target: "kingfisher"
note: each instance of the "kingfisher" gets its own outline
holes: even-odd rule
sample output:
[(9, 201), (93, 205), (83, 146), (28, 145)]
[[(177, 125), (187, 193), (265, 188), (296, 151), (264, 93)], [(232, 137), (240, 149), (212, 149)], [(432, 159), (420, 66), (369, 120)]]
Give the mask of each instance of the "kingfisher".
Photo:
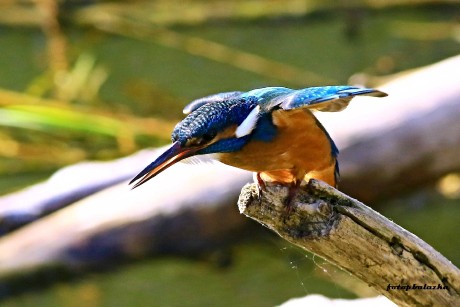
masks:
[(326, 130), (311, 111), (335, 112), (344, 110), (355, 96), (364, 96), (384, 97), (388, 94), (376, 89), (351, 86), (324, 86), (322, 87), (312, 87), (296, 90), (284, 87), (268, 87), (256, 89), (247, 92), (237, 91), (220, 93), (195, 100), (186, 106), (183, 111), (187, 116), (176, 125), (172, 133), (172, 145), (163, 153), (137, 175), (129, 184), (136, 182), (132, 188), (140, 186), (174, 164), (186, 158), (199, 155), (210, 155), (214, 159), (231, 166), (254, 172), (256, 181), (260, 190), (264, 190), (266, 181), (290, 186), (290, 197), (301, 184), (312, 178), (321, 180), (336, 188), (339, 179), (338, 150), (332, 139)]

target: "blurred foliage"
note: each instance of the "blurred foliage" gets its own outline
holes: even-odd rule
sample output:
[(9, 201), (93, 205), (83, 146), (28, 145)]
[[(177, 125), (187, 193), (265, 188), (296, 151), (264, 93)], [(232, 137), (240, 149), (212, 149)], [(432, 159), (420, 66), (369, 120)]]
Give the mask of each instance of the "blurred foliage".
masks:
[[(329, 297), (351, 298), (355, 297), (352, 292), (329, 281), (340, 274), (350, 275), (330, 265), (320, 258), (279, 241), (274, 242), (270, 235), (260, 233), (257, 237), (242, 243), (232, 250), (219, 251), (209, 257), (197, 260), (170, 257), (144, 261), (106, 274), (95, 274), (82, 280), (57, 285), (44, 293), (28, 293), (3, 302), (3, 306), (73, 306), (76, 301), (92, 306), (185, 306), (222, 306), (273, 306), (281, 303), (290, 298), (303, 296), (309, 294), (321, 293)], [(216, 253), (225, 253), (233, 262), (230, 267), (221, 265), (211, 259), (221, 257)], [(367, 285), (355, 279), (351, 279), (348, 286), (362, 289), (370, 293)], [(264, 268), (255, 270), (262, 263)]]
[[(0, 194), (12, 191), (44, 178), (60, 167), (86, 159), (110, 159), (131, 153), (143, 147), (156, 146), (168, 141), (171, 128), (181, 116), (181, 108), (191, 100), (211, 93), (273, 85), (300, 87), (347, 82), (350, 76), (359, 72), (367, 74), (367, 83), (378, 82), (382, 76), (429, 64), (460, 53), (460, 5), (450, 1), (358, 1), (316, 1), (310, 0), (184, 1), (7, 0), (0, 2), (0, 181)], [(316, 276), (322, 272), (337, 279), (336, 275), (324, 269), (313, 256), (286, 252), (284, 246), (273, 249), (273, 241), (268, 248), (244, 244), (235, 250), (237, 262), (232, 270), (217, 269), (185, 260), (165, 259), (138, 264), (107, 276), (96, 276), (71, 284), (60, 284), (45, 294), (27, 294), (7, 303), (7, 306), (53, 306), (72, 305), (77, 301), (95, 306), (143, 304), (154, 297), (156, 306), (182, 306), (186, 298), (194, 305), (273, 305), (292, 297), (319, 292), (332, 297), (352, 297), (351, 293)], [(384, 212), (458, 263), (458, 247), (450, 244), (449, 239), (458, 223), (453, 218), (458, 210), (458, 201), (422, 196), (409, 201), (410, 206), (403, 206), (401, 201)], [(436, 232), (426, 227), (433, 218), (445, 221)], [(445, 191), (454, 179), (439, 183)], [(260, 264), (264, 263), (264, 270), (249, 271)], [(273, 250), (283, 254), (280, 260)]]

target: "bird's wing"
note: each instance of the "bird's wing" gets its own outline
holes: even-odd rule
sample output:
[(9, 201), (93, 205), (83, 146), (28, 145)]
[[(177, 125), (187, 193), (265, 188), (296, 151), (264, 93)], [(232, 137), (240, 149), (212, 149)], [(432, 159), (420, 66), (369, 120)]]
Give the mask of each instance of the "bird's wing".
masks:
[(295, 91), (295, 90), (290, 89), (285, 87), (263, 87), (265, 88), (261, 88), (255, 89), (244, 93), (239, 96), (243, 98), (250, 97), (255, 97), (259, 100), (259, 104), (263, 104), (278, 97), (286, 95)]
[(322, 87), (312, 87), (299, 90), (293, 90), (289, 93), (275, 97), (270, 103), (271, 106), (279, 106), (285, 110), (289, 110), (299, 108), (306, 108), (326, 112), (334, 112), (341, 111), (347, 107), (351, 99), (356, 96), (363, 95), (378, 97), (385, 97), (387, 94), (378, 90), (374, 89), (350, 86), (326, 86)]
[(226, 92), (215, 94), (198, 99), (195, 100), (190, 103), (184, 107), (183, 112), (183, 113), (187, 115), (189, 114), (203, 105), (207, 104), (208, 103), (220, 102), (221, 101), (228, 100), (239, 97), (243, 92), (238, 91), (235, 91), (231, 92)]
[(359, 95), (363, 95), (379, 97), (387, 96), (388, 95), (375, 89), (365, 88), (350, 86), (326, 86), (322, 87), (313, 87), (297, 90), (281, 87), (268, 87), (256, 89), (246, 92), (237, 91), (220, 93), (204, 97), (193, 101), (183, 108), (183, 114), (189, 114), (205, 104), (241, 98), (255, 97), (262, 109), (267, 111), (271, 110), (275, 107), (280, 107), (285, 110), (300, 108), (307, 108), (320, 111), (329, 112), (334, 112), (344, 110), (352, 98)]
[(262, 112), (270, 112), (273, 108), (278, 106), (280, 103), (279, 98), (284, 97), (296, 91), (290, 88), (282, 87), (265, 87), (263, 88), (255, 89), (244, 93), (239, 96), (242, 98), (247, 98), (251, 97), (256, 99), (257, 102), (260, 106)]

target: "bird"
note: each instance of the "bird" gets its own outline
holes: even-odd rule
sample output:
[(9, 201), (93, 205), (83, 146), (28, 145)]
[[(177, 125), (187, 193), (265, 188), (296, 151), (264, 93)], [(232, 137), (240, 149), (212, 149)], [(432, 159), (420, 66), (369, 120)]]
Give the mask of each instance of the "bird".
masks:
[(255, 89), (246, 92), (240, 91), (225, 92), (212, 95), (192, 101), (183, 110), (186, 117), (175, 126), (171, 136), (172, 142), (171, 146), (131, 180), (130, 184), (134, 184), (133, 189), (138, 187), (181, 160), (197, 155), (209, 155), (214, 159), (228, 165), (253, 172), (260, 191), (265, 190), (265, 182), (271, 182), (289, 186), (289, 198), (292, 198), (299, 186), (312, 178), (320, 180), (336, 188), (339, 180), (338, 149), (328, 132), (314, 115), (312, 111), (329, 112), (336, 112), (344, 110), (355, 96), (384, 97), (388, 94), (376, 89), (343, 85), (333, 86), (310, 87), (296, 90), (284, 87), (267, 87)]

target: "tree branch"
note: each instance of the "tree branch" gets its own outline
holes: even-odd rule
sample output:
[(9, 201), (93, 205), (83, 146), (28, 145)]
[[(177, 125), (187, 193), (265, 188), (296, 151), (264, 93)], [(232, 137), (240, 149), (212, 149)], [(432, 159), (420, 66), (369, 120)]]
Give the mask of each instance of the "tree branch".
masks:
[[(399, 305), (421, 306), (436, 305), (453, 306), (460, 303), (460, 270), (433, 248), (411, 233), (387, 219), (360, 202), (319, 181), (311, 180), (305, 188), (300, 190), (293, 202), (293, 211), (287, 216), (284, 203), (289, 188), (277, 185), (271, 185), (258, 197), (257, 187), (253, 184), (246, 185), (242, 190), (238, 204), (241, 212), (279, 234), (284, 239), (302, 248), (313, 252), (353, 274)], [(388, 286), (410, 286), (409, 290), (392, 289)], [(437, 289), (412, 289), (414, 285), (424, 287), (431, 286)]]

